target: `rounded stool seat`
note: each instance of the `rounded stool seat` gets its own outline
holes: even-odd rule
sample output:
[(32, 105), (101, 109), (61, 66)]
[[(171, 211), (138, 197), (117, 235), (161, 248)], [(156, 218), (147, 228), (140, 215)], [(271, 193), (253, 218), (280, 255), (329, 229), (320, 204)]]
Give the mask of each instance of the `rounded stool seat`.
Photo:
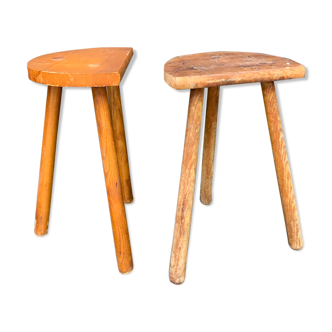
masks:
[(133, 48), (113, 48), (97, 48), (76, 50), (52, 53), (37, 57), (28, 62), (28, 73), (29, 79), (35, 82), (51, 86), (66, 87), (99, 87), (118, 86), (133, 55)]
[(265, 54), (242, 52), (208, 52), (175, 57), (168, 61), (165, 65), (164, 70), (165, 80), (172, 88), (180, 90), (183, 89), (192, 89), (234, 84), (276, 81), (297, 78), (303, 78), (305, 75), (305, 67), (298, 63), (289, 59)]

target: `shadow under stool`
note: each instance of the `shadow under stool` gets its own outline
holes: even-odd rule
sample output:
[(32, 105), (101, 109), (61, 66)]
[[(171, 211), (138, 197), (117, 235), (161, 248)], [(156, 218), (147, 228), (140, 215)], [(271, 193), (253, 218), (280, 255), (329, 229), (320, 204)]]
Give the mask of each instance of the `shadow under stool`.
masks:
[(204, 88), (208, 88), (201, 181), (200, 199), (203, 204), (210, 204), (212, 200), (212, 182), (219, 95), (219, 86), (226, 85), (261, 82), (263, 96), (274, 159), (289, 245), (292, 249), (300, 250), (303, 244), (301, 231), (286, 148), (279, 111), (274, 81), (305, 77), (305, 70), (304, 66), (289, 59), (264, 54), (240, 52), (211, 52), (174, 57), (166, 63), (164, 69), (164, 75), (166, 83), (176, 90), (190, 89), (190, 97), (184, 148), (175, 224), (169, 274), (170, 281), (176, 284), (184, 283), (185, 276), (191, 221), (196, 172), (204, 92)]
[(125, 275), (133, 270), (133, 262), (124, 203), (130, 203), (133, 199), (128, 160), (119, 85), (133, 54), (133, 48), (94, 48), (53, 53), (34, 58), (28, 64), (28, 73), (29, 79), (35, 82), (48, 85), (40, 170), (35, 221), (35, 235), (42, 236), (47, 234), (49, 221), (56, 145), (61, 99), (62, 87), (92, 87), (92, 92), (101, 152), (109, 206), (116, 253), (119, 271)]

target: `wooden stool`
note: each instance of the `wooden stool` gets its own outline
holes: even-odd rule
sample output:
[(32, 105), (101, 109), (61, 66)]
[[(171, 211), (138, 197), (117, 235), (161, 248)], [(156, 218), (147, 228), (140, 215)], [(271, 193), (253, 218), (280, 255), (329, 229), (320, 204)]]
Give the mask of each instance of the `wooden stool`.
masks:
[(28, 73), (29, 79), (35, 82), (48, 85), (43, 139), (36, 212), (35, 223), (35, 234), (39, 236), (47, 234), (51, 201), (55, 154), (62, 89), (62, 87), (91, 87), (94, 103), (101, 152), (109, 206), (118, 265), (119, 271), (124, 274), (131, 272), (133, 268), (133, 263), (124, 203), (130, 203), (133, 199), (127, 153), (119, 85), (133, 54), (133, 48), (95, 48), (54, 53), (41, 56), (31, 60), (28, 64)]
[(203, 154), (201, 182), (200, 199), (203, 204), (210, 204), (212, 200), (212, 181), (219, 95), (219, 86), (246, 83), (261, 82), (264, 102), (277, 176), (289, 244), (292, 249), (299, 250), (303, 247), (301, 231), (285, 143), (275, 90), (274, 81), (298, 78), (303, 78), (305, 74), (305, 66), (288, 59), (263, 54), (238, 52), (212, 52), (175, 57), (167, 62), (164, 69), (165, 80), (173, 89), (191, 89), (190, 94), (188, 115), (178, 200), (169, 274), (171, 282), (179, 285), (185, 280), (185, 275), (191, 220), (201, 122), (204, 88), (208, 87), (208, 93)]

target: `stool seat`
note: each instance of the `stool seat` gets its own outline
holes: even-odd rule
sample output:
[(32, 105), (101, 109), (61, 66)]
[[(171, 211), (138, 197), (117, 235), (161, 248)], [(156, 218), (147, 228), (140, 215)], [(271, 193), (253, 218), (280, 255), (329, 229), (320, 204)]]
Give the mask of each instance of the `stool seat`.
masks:
[(52, 53), (35, 58), (27, 63), (29, 79), (35, 82), (47, 85), (61, 87), (99, 87), (118, 86), (131, 59), (133, 54), (133, 48), (97, 48), (76, 50)]
[(298, 78), (303, 78), (305, 75), (305, 69), (303, 65), (289, 59), (265, 54), (242, 52), (210, 52), (208, 53), (201, 53), (175, 57), (166, 63), (164, 69), (165, 82), (173, 88), (178, 90), (187, 89), (192, 89), (226, 85), (259, 82), (266, 82)]

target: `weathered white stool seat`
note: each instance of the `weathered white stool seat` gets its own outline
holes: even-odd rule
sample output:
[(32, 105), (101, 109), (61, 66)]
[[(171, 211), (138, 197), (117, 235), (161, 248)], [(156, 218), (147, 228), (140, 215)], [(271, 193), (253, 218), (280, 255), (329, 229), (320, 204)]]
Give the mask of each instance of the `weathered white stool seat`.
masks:
[(259, 82), (267, 82), (305, 77), (305, 69), (303, 65), (289, 59), (280, 57), (257, 53), (237, 52), (211, 52), (209, 53), (202, 53), (175, 57), (166, 63), (164, 72), (166, 82), (175, 89), (192, 89), (237, 84)]

